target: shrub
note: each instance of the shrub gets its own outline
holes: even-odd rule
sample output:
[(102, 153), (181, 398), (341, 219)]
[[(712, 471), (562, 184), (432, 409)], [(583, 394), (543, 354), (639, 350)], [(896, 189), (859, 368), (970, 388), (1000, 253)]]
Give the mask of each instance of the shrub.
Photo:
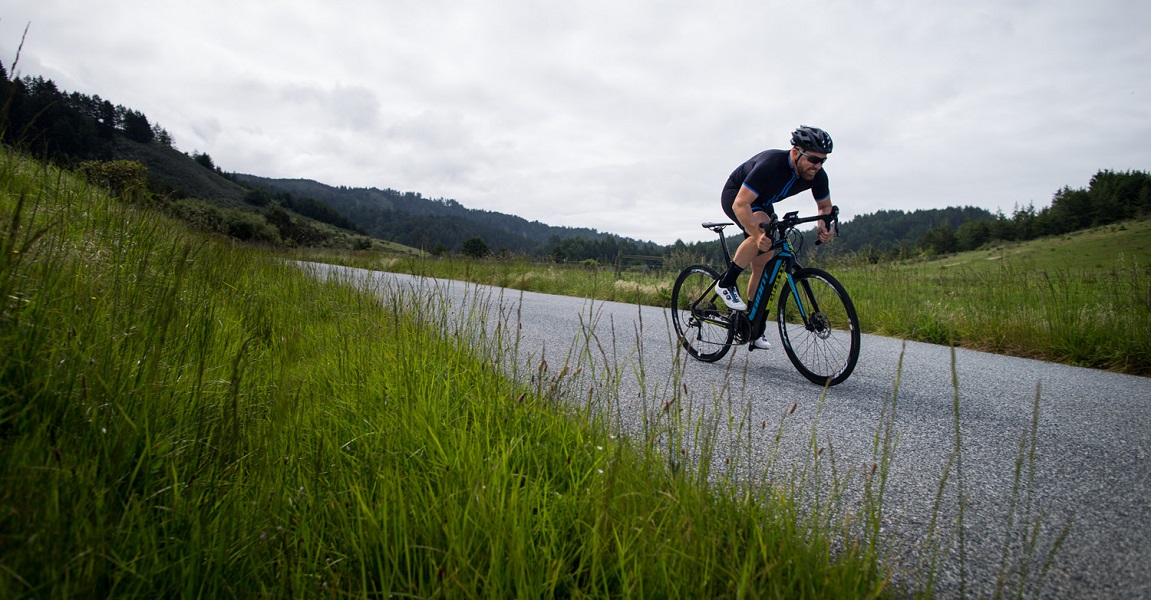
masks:
[(487, 243), (481, 237), (473, 237), (464, 241), (461, 249), (463, 254), (473, 258), (483, 258), (489, 255), (491, 251)]
[(247, 192), (244, 197), (244, 201), (249, 204), (260, 207), (268, 206), (272, 201), (271, 197), (264, 189), (252, 189)]
[(224, 209), (223, 213), (226, 223), (226, 234), (239, 240), (280, 245), (281, 239), (278, 230), (263, 217), (243, 211), (231, 209)]
[(109, 189), (117, 197), (134, 202), (140, 202), (147, 199), (148, 170), (141, 162), (129, 160), (117, 160), (113, 161), (86, 161), (80, 164), (78, 170), (86, 179), (89, 183)]
[(224, 217), (220, 209), (215, 206), (202, 201), (191, 199), (186, 199), (170, 203), (167, 207), (167, 212), (173, 216), (188, 223), (192, 226), (199, 229), (219, 233), (224, 233)]

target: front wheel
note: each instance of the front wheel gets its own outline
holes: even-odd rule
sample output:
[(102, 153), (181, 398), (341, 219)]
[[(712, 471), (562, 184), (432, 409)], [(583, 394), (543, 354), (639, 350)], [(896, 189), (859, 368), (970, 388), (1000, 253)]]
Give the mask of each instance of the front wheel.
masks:
[(733, 313), (717, 295), (713, 288), (720, 277), (715, 271), (705, 265), (693, 265), (681, 272), (674, 285), (671, 298), (673, 326), (682, 345), (692, 357), (705, 362), (713, 362), (719, 360), (730, 350), (734, 334), (732, 323)]
[(791, 362), (804, 377), (817, 384), (833, 386), (843, 382), (849, 377), (856, 365), (860, 351), (861, 337), (857, 315), (853, 303), (842, 285), (826, 271), (805, 267), (789, 277), (780, 296), (777, 318), (782, 344)]

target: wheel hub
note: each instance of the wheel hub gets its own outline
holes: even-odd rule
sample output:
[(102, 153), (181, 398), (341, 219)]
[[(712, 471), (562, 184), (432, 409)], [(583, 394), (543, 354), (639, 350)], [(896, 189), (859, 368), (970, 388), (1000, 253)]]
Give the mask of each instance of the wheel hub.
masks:
[(821, 339), (825, 339), (829, 338), (832, 332), (832, 329), (829, 321), (825, 314), (821, 313), (816, 313), (811, 316), (809, 321), (810, 323), (809, 329)]

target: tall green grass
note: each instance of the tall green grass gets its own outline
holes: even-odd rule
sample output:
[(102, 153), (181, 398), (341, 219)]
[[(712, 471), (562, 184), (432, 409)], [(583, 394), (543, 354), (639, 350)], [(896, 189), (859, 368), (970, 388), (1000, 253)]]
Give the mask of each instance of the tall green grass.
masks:
[(924, 266), (916, 267), (868, 266), (835, 271), (858, 304), (862, 328), (879, 334), (1047, 360), (1140, 375), (1151, 374), (1151, 266), (1116, 258), (1108, 268), (1039, 268), (1027, 261), (1010, 262), (989, 268)]
[[(888, 572), (875, 528), (851, 519), (831, 496), (815, 511), (805, 501), (826, 479), (806, 476), (824, 461), (816, 451), (789, 485), (771, 485), (731, 464), (708, 469), (714, 432), (694, 430), (673, 408), (674, 398), (654, 402), (648, 437), (615, 436), (602, 411), (573, 409), (586, 400), (563, 383), (567, 372), (541, 364), (532, 378), (514, 379), (492, 362), (516, 342), (514, 322), (487, 329), (475, 318), (426, 310), (427, 303), (399, 289), (363, 289), (338, 279), (319, 279), (262, 252), (192, 233), (156, 213), (94, 189), (70, 174), (5, 151), (0, 154), (0, 586), (0, 597), (210, 596), (519, 597), (873, 597), (887, 593)], [(589, 340), (578, 352), (597, 351)]]

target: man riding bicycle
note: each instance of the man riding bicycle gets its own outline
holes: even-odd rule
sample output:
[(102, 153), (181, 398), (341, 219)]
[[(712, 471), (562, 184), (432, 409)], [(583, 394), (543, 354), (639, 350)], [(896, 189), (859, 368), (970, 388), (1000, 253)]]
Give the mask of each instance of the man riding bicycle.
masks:
[[(716, 285), (716, 292), (730, 309), (744, 311), (748, 308), (736, 289), (737, 278), (749, 265), (753, 267), (747, 293), (751, 296), (765, 265), (772, 257), (772, 239), (759, 224), (771, 222), (774, 203), (809, 189), (816, 201), (819, 214), (829, 214), (832, 210), (827, 173), (822, 168), (833, 145), (830, 136), (819, 128), (801, 126), (792, 133), (790, 150), (766, 150), (746, 161), (732, 172), (721, 194), (721, 205), (726, 215), (744, 231), (745, 238), (734, 254), (727, 270)], [(826, 222), (818, 221), (818, 236), (821, 242), (828, 242), (833, 235)], [(758, 349), (770, 348), (770, 343), (764, 335), (752, 342)]]

